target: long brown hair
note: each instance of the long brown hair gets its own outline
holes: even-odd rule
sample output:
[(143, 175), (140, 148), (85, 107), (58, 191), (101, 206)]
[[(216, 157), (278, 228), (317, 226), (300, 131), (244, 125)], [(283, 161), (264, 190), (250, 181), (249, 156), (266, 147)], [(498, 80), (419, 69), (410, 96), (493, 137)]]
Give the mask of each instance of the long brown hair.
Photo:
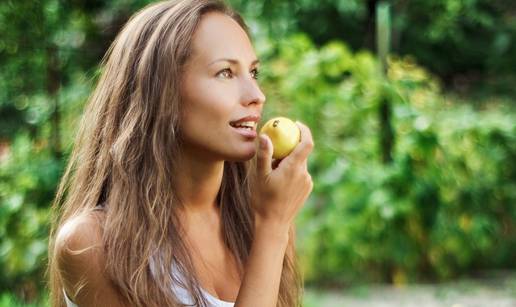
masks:
[[(102, 226), (102, 245), (105, 255), (105, 271), (118, 291), (132, 306), (181, 306), (171, 289), (173, 282), (180, 282), (171, 271), (172, 263), (186, 276), (185, 286), (200, 306), (208, 304), (203, 297), (183, 235), (177, 212), (182, 205), (177, 196), (175, 171), (182, 138), (178, 130), (181, 111), (180, 74), (191, 52), (192, 37), (203, 14), (214, 11), (223, 13), (235, 19), (249, 35), (249, 31), (241, 17), (221, 0), (195, 0), (191, 1), (165, 1), (149, 5), (133, 15), (115, 39), (101, 63), (102, 73), (96, 87), (87, 104), (67, 167), (61, 181), (53, 204), (54, 218), (51, 228), (49, 250), (49, 274), (52, 306), (64, 306), (64, 300), (61, 281), (54, 254), (55, 238), (61, 226), (70, 219), (90, 212), (98, 203), (105, 203)], [(252, 243), (254, 224), (250, 202), (250, 188), (247, 175), (254, 160), (243, 162), (225, 162), (223, 180), (217, 197), (220, 205), (224, 241), (242, 267), (246, 265)], [(294, 253), (290, 252), (285, 256), (281, 278), (278, 305), (284, 307), (301, 305), (302, 283)]]

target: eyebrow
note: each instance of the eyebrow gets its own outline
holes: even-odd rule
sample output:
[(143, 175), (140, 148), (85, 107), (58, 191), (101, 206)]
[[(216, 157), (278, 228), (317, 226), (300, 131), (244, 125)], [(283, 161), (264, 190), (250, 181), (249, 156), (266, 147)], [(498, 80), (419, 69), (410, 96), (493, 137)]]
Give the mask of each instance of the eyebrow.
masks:
[[(215, 63), (221, 61), (225, 61), (229, 62), (233, 64), (238, 64), (239, 62), (238, 60), (234, 59), (225, 58), (221, 58), (214, 61), (207, 65), (210, 66)], [(261, 62), (257, 59), (256, 59), (251, 63), (251, 67), (253, 65), (259, 64)]]

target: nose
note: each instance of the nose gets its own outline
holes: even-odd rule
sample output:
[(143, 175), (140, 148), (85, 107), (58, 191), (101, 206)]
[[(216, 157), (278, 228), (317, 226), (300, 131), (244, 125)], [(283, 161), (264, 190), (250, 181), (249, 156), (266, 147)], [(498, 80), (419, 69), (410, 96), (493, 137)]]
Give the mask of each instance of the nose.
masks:
[(242, 101), (244, 105), (256, 104), (262, 106), (265, 102), (266, 98), (264, 94), (261, 90), (256, 80), (257, 79), (250, 78), (243, 81), (244, 85)]

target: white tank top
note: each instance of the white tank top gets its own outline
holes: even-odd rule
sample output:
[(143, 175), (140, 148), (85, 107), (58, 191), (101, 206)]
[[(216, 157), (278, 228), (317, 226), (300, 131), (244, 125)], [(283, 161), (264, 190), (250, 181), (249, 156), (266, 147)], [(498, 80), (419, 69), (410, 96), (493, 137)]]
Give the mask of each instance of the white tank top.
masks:
[[(182, 303), (186, 305), (194, 306), (194, 300), (189, 291), (178, 284), (175, 284), (172, 289), (178, 299)], [(202, 288), (200, 288), (202, 293), (207, 301), (210, 307), (234, 307), (234, 302), (230, 302), (221, 300), (215, 297)], [(79, 307), (73, 302), (72, 302), (63, 289), (63, 291), (67, 307)], [(183, 280), (185, 279), (182, 274), (173, 266), (173, 273), (176, 274)]]

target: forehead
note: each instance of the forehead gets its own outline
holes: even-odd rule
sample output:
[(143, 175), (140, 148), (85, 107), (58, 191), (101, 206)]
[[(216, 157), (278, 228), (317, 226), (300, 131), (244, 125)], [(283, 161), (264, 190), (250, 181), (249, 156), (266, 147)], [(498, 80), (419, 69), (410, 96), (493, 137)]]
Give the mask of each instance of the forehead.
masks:
[(201, 19), (192, 39), (192, 45), (194, 62), (199, 62), (205, 64), (209, 63), (220, 58), (233, 58), (242, 61), (246, 64), (256, 58), (252, 45), (247, 34), (237, 22), (230, 17), (224, 14), (216, 12), (212, 12), (204, 15)]

